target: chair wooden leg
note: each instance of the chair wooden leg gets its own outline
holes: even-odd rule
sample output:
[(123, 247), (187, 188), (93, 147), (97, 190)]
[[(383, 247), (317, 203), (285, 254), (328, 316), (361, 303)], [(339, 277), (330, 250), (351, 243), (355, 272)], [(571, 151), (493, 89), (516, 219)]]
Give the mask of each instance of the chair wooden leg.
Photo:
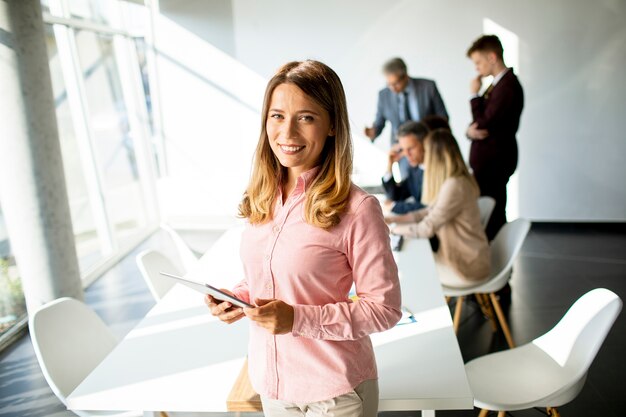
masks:
[(445, 296), (446, 305), (447, 304), (448, 304), (450, 300), (450, 297), (449, 296)]
[(488, 415), (489, 411), (490, 410), (485, 409), (481, 409), (481, 410), (478, 417), (486, 417)]
[(477, 292), (474, 296), (480, 308), (482, 313), (486, 316), (487, 315), (487, 311), (486, 313), (484, 302), (481, 296), (482, 295), (478, 293)]
[(493, 332), (496, 332), (498, 329), (496, 320), (494, 314), (493, 308), (491, 307), (491, 303), (489, 299), (486, 295), (481, 293), (474, 294), (477, 299), (483, 313), (488, 319), (492, 328)]
[(160, 417), (168, 417), (168, 414), (165, 412), (162, 411), (158, 414), (160, 414)]
[(499, 322), (504, 334), (508, 344), (510, 348), (514, 348), (515, 344), (512, 338), (507, 322), (500, 305), (495, 294), (496, 293), (490, 293), (489, 296), (497, 315)]
[(492, 302), (491, 302), (489, 297), (487, 294), (483, 294), (484, 299), (490, 314), (492, 321), (493, 328), (497, 331), (497, 325), (496, 314), (493, 307)]
[(505, 417), (506, 413), (505, 411), (499, 411), (497, 416), (500, 417)]
[(560, 413), (558, 412), (557, 408), (553, 407), (547, 407), (547, 409), (546, 409), (549, 416), (554, 417), (560, 417)]
[(460, 322), (462, 307), (462, 305), (464, 300), (464, 296), (459, 296), (457, 299), (454, 316), (453, 325), (453, 326), (455, 333), (458, 333), (458, 330)]

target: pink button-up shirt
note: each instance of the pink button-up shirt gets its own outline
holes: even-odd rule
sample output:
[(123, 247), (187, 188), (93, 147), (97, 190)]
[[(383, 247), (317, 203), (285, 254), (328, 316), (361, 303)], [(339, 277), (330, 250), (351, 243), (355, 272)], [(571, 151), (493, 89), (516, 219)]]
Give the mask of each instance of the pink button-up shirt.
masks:
[[(291, 334), (274, 335), (251, 322), (248, 360), (250, 381), (255, 390), (263, 396), (290, 402), (307, 403), (329, 399), (346, 393), (365, 380), (378, 378), (375, 359), (369, 334), (392, 328), (401, 317), (401, 299), (397, 268), (390, 247), (389, 233), (378, 200), (352, 184), (348, 207), (339, 224), (327, 230), (306, 223), (303, 214), (306, 188), (319, 170), (315, 167), (299, 177), (294, 191), (283, 205), (281, 194), (277, 199), (272, 220), (262, 225), (248, 226), (242, 235), (241, 254), (246, 278), (234, 288), (234, 294), (248, 301), (258, 298), (282, 300), (294, 307), (294, 322)], [(354, 302), (347, 296), (354, 282), (359, 301)]]

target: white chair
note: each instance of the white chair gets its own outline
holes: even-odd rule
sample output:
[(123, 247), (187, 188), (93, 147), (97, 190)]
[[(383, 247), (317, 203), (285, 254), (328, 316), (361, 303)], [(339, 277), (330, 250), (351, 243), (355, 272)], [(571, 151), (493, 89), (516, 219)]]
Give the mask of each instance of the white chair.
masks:
[(510, 278), (513, 264), (521, 248), (530, 227), (530, 221), (520, 218), (503, 226), (500, 230), (491, 244), (491, 275), (489, 279), (475, 286), (463, 288), (450, 287), (442, 285), (443, 294), (447, 297), (458, 297), (454, 315), (454, 330), (458, 331), (464, 297), (475, 293), (483, 311), (490, 321), (493, 329), (497, 331), (497, 325), (493, 313), (493, 308), (510, 348), (515, 346), (505, 317), (495, 293), (504, 287)]
[(481, 224), (485, 230), (486, 228), (492, 213), (495, 206), (495, 199), (489, 196), (482, 196), (478, 198), (478, 204), (480, 216)]
[(600, 287), (585, 294), (577, 300), (553, 329), (529, 343), (514, 349), (494, 353), (473, 360), (466, 364), (466, 372), (474, 397), (474, 405), (482, 409), (480, 416), (486, 417), (488, 410), (499, 410), (498, 417), (505, 416), (505, 411), (512, 411), (538, 407), (546, 407), (549, 415), (556, 417), (560, 414), (555, 407), (561, 406), (573, 400), (582, 389), (590, 366), (619, 313), (622, 307), (622, 301), (615, 293)]
[(197, 254), (193, 251), (176, 231), (171, 227), (165, 223), (161, 223), (160, 228), (167, 233), (171, 238), (176, 248), (180, 263), (183, 268), (185, 273), (189, 272), (193, 267), (197, 264), (198, 258)]
[[(44, 376), (51, 389), (63, 404), (67, 405), (66, 398), (84, 379), (113, 349), (117, 343), (116, 338), (98, 315), (82, 302), (71, 298), (62, 298), (51, 302), (39, 308), (29, 319), (29, 329), (35, 353)], [(144, 412), (136, 411), (115, 412), (99, 411), (81, 411), (71, 410), (77, 415), (83, 417), (107, 416), (114, 417), (121, 417), (142, 416)]]
[(175, 285), (174, 281), (160, 274), (160, 272), (166, 272), (180, 276), (183, 274), (173, 262), (160, 252), (155, 250), (145, 250), (137, 255), (136, 260), (139, 269), (151, 293), (157, 302)]

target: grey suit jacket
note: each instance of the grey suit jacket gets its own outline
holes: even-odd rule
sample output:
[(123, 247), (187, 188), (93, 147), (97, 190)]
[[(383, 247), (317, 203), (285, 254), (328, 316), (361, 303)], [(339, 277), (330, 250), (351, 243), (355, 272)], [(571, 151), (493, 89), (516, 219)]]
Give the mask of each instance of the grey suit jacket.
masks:
[[(416, 96), (419, 113), (419, 120), (429, 115), (437, 115), (448, 118), (448, 114), (435, 82), (433, 80), (410, 78), (408, 82), (412, 84)], [(376, 118), (373, 125), (376, 133), (376, 137), (380, 135), (387, 120), (392, 124), (391, 144), (397, 142), (397, 133), (399, 125), (399, 113), (397, 95), (387, 87), (379, 92)]]

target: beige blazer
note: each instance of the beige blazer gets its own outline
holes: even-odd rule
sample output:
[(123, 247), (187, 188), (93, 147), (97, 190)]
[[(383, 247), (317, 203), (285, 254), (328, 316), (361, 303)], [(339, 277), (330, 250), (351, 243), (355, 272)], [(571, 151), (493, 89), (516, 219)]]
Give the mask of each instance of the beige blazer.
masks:
[(436, 255), (436, 260), (449, 266), (462, 277), (471, 281), (481, 281), (489, 276), (491, 264), (490, 250), (484, 230), (481, 224), (477, 200), (479, 196), (477, 191), (467, 179), (462, 177), (454, 177), (448, 179), (444, 182), (436, 199), (429, 207), (412, 212), (417, 223), (411, 229), (412, 234), (417, 237), (431, 238), (436, 234), (441, 244)]

